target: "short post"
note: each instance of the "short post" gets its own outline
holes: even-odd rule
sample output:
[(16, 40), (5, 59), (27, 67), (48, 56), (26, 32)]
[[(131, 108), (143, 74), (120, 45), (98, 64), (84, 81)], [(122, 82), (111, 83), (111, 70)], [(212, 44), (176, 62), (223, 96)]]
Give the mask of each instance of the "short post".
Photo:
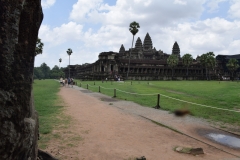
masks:
[(88, 83), (87, 85), (87, 90), (88, 88)]
[(161, 108), (159, 104), (160, 102), (160, 94), (158, 94), (157, 103), (157, 105), (153, 108), (157, 109)]
[(101, 93), (100, 89), (100, 85), (99, 88), (99, 93)]
[(116, 96), (116, 89), (114, 89), (114, 94), (113, 98), (117, 97)]

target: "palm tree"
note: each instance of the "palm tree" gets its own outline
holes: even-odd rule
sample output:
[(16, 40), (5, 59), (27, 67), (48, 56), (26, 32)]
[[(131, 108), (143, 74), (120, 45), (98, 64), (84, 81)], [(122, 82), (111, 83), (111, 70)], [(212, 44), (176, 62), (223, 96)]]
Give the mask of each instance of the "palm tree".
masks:
[(40, 38), (38, 38), (36, 44), (35, 52), (35, 56), (39, 54), (42, 54), (44, 44), (42, 43)]
[(200, 57), (200, 62), (205, 69), (206, 71), (206, 80), (207, 78), (207, 54), (202, 54)]
[(209, 74), (209, 81), (211, 79), (210, 74), (210, 70), (214, 70), (214, 69), (216, 65), (216, 60), (214, 56), (216, 55), (212, 52), (208, 52), (207, 55), (208, 56), (207, 61), (207, 66)]
[[(216, 61), (214, 57), (216, 55), (212, 52), (207, 52), (209, 53), (203, 54), (201, 55), (200, 60), (201, 64), (205, 67), (206, 71), (206, 79), (209, 79), (207, 75), (207, 72), (211, 71), (210, 70), (210, 69), (214, 69), (215, 65), (216, 65)], [(209, 74), (210, 76), (210, 73)]]
[(59, 60), (59, 70), (60, 68), (60, 64), (62, 61), (61, 57)]
[(192, 64), (193, 60), (193, 58), (191, 54), (187, 53), (185, 55), (184, 54), (182, 58), (184, 66), (188, 67), (187, 68), (187, 79), (188, 77), (188, 69), (191, 64)]
[(233, 75), (234, 71), (238, 69), (239, 67), (238, 60), (234, 58), (233, 59), (229, 59), (228, 63), (226, 65), (228, 69), (231, 73), (232, 75), (232, 80), (234, 80)]
[(69, 56), (69, 68), (68, 66), (69, 70), (69, 79), (70, 77), (70, 56), (72, 53), (72, 49), (70, 48), (66, 51)]
[(138, 28), (140, 28), (140, 27), (139, 23), (138, 23), (134, 21), (135, 22), (130, 23), (129, 30), (132, 34), (133, 35), (132, 46), (130, 51), (129, 60), (128, 69), (127, 74), (127, 78), (128, 80), (128, 76), (130, 67), (130, 59), (133, 46), (134, 38), (134, 37), (137, 33), (138, 32)]
[(175, 55), (173, 54), (169, 56), (167, 60), (167, 64), (171, 67), (172, 71), (172, 80), (173, 78), (173, 68), (178, 65), (178, 61), (179, 61), (178, 57)]

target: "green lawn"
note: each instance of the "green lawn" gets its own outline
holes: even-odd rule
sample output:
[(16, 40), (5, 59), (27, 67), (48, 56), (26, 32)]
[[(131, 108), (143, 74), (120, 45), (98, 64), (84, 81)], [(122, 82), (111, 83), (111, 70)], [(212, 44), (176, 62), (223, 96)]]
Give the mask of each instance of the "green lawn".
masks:
[(46, 147), (47, 143), (50, 139), (50, 137), (43, 135), (46, 135), (52, 132), (54, 126), (59, 123), (59, 119), (56, 117), (60, 114), (60, 110), (64, 107), (57, 104), (59, 104), (59, 99), (57, 93), (59, 92), (59, 88), (60, 86), (58, 82), (54, 80), (34, 80), (33, 87), (34, 97), (34, 101), (35, 107), (39, 115), (39, 120), (40, 140), (40, 148), (42, 148)]
[[(128, 81), (124, 83), (120, 82), (110, 81), (102, 83), (102, 81), (79, 81), (78, 79), (77, 84), (86, 89), (88, 84), (89, 91), (90, 90), (97, 92), (99, 91), (99, 85), (101, 93), (111, 96), (114, 96), (114, 89), (116, 89), (116, 94), (117, 98), (125, 100), (133, 101), (140, 104), (148, 107), (152, 107), (156, 106), (157, 102), (157, 94), (160, 93), (160, 105), (162, 109), (172, 111), (176, 109), (183, 108), (189, 109), (194, 116), (200, 117), (211, 120), (218, 121), (225, 123), (240, 125), (240, 112), (235, 112), (229, 111), (209, 108), (188, 103), (176, 100), (177, 99), (204, 105), (236, 111), (240, 111), (240, 83), (228, 81), (221, 81), (219, 84), (219, 81), (132, 81)], [(165, 95), (176, 99), (171, 99), (163, 96)], [(130, 94), (124, 92), (136, 93), (138, 94)]]

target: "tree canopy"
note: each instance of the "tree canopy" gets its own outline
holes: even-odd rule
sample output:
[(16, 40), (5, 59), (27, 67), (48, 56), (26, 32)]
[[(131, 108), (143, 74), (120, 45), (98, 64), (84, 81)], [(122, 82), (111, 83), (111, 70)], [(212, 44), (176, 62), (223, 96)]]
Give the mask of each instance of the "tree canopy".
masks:
[(36, 44), (35, 52), (35, 56), (39, 54), (42, 54), (43, 50), (43, 48), (44, 44), (42, 43), (40, 38), (38, 38)]

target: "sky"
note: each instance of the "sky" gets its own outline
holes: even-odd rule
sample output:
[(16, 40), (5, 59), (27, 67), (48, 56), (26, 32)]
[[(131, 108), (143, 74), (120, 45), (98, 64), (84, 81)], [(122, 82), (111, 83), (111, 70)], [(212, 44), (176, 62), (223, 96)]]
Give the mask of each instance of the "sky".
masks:
[[(35, 57), (35, 67), (39, 67), (42, 63), (46, 63), (52, 69), (55, 65), (66, 68), (69, 63), (69, 57), (66, 52), (69, 47), (73, 52), (70, 58), (70, 65), (89, 63), (93, 63), (97, 60), (100, 53), (110, 51), (119, 52), (122, 43), (127, 51), (131, 47), (132, 39), (132, 35), (129, 31), (129, 24), (134, 21), (140, 24), (139, 32), (135, 36), (134, 45), (139, 36), (143, 42), (147, 32), (151, 37), (153, 44), (157, 51), (162, 50), (164, 53), (171, 54), (173, 45), (176, 40), (179, 44), (181, 56), (189, 52), (194, 58), (208, 52), (214, 52), (215, 55), (229, 55), (240, 54), (240, 0), (41, 0), (44, 16), (39, 32), (39, 37), (44, 44), (43, 53)], [(63, 60), (59, 64), (59, 58)]]

